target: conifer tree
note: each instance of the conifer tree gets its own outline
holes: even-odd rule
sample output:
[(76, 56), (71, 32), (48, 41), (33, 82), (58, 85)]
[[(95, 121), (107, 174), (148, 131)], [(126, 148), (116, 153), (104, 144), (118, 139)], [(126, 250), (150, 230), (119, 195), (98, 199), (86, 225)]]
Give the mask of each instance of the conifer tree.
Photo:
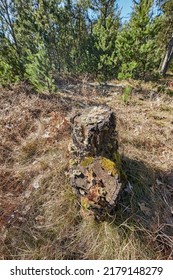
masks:
[(45, 90), (49, 92), (50, 93), (54, 91), (55, 87), (53, 75), (53, 68), (51, 64), (50, 63), (46, 48), (45, 47), (42, 42), (42, 44), (40, 44), (37, 53), (33, 54), (30, 50), (28, 51), (27, 62), (26, 66), (25, 77), (34, 87), (37, 91), (41, 91)]
[(113, 76), (116, 76), (117, 67), (116, 54), (116, 38), (120, 24), (120, 14), (115, 0), (101, 0), (99, 1), (95, 1), (95, 10), (97, 7), (98, 16), (98, 20), (94, 27), (94, 31), (93, 32), (95, 40), (95, 44), (97, 55), (98, 62), (97, 67), (97, 71), (100, 78), (105, 81)]
[(160, 57), (159, 50), (158, 46), (156, 42), (156, 37), (158, 33), (159, 24), (158, 23), (158, 18), (154, 18), (152, 12), (153, 0), (141, 0), (138, 2), (134, 0), (134, 5), (132, 15), (129, 23), (124, 26), (121, 32), (119, 32), (117, 39), (117, 46), (118, 50), (117, 53), (121, 63), (119, 78), (135, 78), (146, 79), (152, 73), (154, 69), (157, 69), (160, 61)]
[(27, 0), (0, 0), (0, 83), (5, 84), (25, 79), (29, 80), (37, 90), (45, 90), (52, 91), (54, 88), (54, 78), (59, 76), (61, 73), (74, 74), (88, 73), (105, 81), (118, 75), (121, 78), (145, 78), (158, 68), (161, 56), (159, 52), (164, 50), (171, 37), (172, 31), (172, 1), (167, 1), (161, 7), (162, 11), (158, 17), (152, 16), (152, 8), (154, 0), (133, 0), (134, 6), (130, 21), (122, 27), (120, 25), (120, 12), (115, 0)]

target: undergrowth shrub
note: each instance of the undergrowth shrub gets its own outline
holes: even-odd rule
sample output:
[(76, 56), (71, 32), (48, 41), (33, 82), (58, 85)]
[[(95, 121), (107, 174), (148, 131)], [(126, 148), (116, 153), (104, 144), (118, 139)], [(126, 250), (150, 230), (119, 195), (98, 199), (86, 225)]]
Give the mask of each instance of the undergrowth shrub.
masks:
[(19, 78), (18, 77), (17, 75), (14, 75), (13, 71), (12, 66), (7, 63), (0, 57), (0, 83), (2, 86), (6, 86), (11, 83), (16, 82), (17, 82)]

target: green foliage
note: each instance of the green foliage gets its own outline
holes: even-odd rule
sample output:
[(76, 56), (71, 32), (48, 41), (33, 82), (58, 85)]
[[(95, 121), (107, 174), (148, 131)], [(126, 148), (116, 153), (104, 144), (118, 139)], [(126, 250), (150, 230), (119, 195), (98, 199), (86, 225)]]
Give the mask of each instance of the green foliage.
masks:
[(133, 89), (133, 87), (129, 85), (127, 86), (123, 89), (123, 93), (121, 99), (122, 97), (122, 101), (125, 103), (128, 103), (132, 93)]
[(50, 62), (47, 54), (45, 49), (43, 45), (40, 45), (39, 48), (38, 52), (36, 54), (32, 54), (31, 51), (28, 51), (27, 61), (28, 61), (26, 65), (26, 70), (25, 76), (35, 88), (37, 91), (41, 91), (46, 90), (50, 93), (55, 90), (55, 87), (52, 70), (53, 71), (52, 65), (50, 65)]
[(141, 0), (138, 5), (135, 0), (134, 8), (131, 19), (129, 23), (123, 27), (122, 31), (118, 33), (117, 40), (117, 52), (121, 65), (118, 77), (121, 79), (129, 78), (142, 79), (146, 79), (154, 70), (158, 68), (160, 60), (159, 49), (156, 43), (156, 37), (158, 33), (159, 23), (157, 19), (152, 17), (151, 9), (153, 4), (153, 0)]
[(171, 97), (173, 97), (173, 90), (168, 89), (166, 93)]
[(157, 38), (159, 46), (161, 47), (164, 52), (166, 48), (172, 35), (173, 29), (173, 22), (172, 18), (173, 10), (173, 2), (172, 0), (168, 0), (163, 2), (161, 3), (163, 3), (160, 7), (161, 12), (160, 19), (160, 28), (159, 33)]
[(98, 53), (98, 72), (100, 75), (101, 80), (106, 80), (111, 77), (111, 75), (115, 74), (114, 71), (116, 71), (116, 54), (115, 39), (117, 31), (115, 28), (113, 23), (111, 17), (108, 17), (106, 21), (106, 26), (101, 25), (101, 21), (98, 21), (97, 25), (95, 25), (94, 32), (94, 34), (96, 38), (95, 46)]
[(58, 77), (60, 73), (81, 74), (92, 74), (93, 77), (97, 77), (100, 81), (105, 81), (112, 78), (126, 79), (130, 78), (141, 79), (146, 79), (152, 75), (158, 68), (161, 58), (161, 54), (170, 38), (170, 32), (172, 32), (172, 1), (168, 1), (161, 7), (162, 13), (157, 17), (152, 16), (152, 9), (154, 0), (146, 0), (134, 1), (134, 8), (129, 23), (120, 27), (120, 12), (115, 0), (80, 0), (76, 1), (66, 0), (51, 0), (47, 1), (41, 0), (7, 0), (0, 0), (0, 82), (4, 85), (17, 80), (28, 79), (38, 91), (47, 90), (50, 92), (55, 90), (53, 76)]
[(3, 39), (0, 40), (0, 84), (4, 86), (9, 85), (7, 84), (13, 83), (19, 81), (21, 76), (20, 67), (20, 63), (15, 49), (10, 45), (9, 46), (9, 42), (3, 38)]
[(12, 65), (7, 64), (1, 57), (0, 59), (0, 84), (4, 86), (5, 86), (13, 82), (14, 82), (18, 81), (18, 77), (13, 75), (13, 70), (11, 66)]
[(127, 79), (134, 77), (133, 76), (134, 71), (137, 67), (137, 63), (136, 61), (132, 61), (132, 62), (127, 63), (129, 64), (125, 63), (122, 63), (120, 72), (118, 74), (118, 79), (124, 80)]
[[(118, 31), (120, 24), (120, 17), (119, 10), (114, 8), (115, 2), (116, 1), (100, 1), (101, 6), (100, 8), (101, 14), (97, 22), (94, 27), (93, 33), (95, 38), (95, 47), (96, 49), (98, 62), (97, 63), (97, 69), (98, 77), (99, 77), (101, 81), (106, 81), (106, 80), (111, 78), (116, 75), (117, 70), (116, 47), (116, 39)], [(107, 8), (109, 5), (109, 9)]]

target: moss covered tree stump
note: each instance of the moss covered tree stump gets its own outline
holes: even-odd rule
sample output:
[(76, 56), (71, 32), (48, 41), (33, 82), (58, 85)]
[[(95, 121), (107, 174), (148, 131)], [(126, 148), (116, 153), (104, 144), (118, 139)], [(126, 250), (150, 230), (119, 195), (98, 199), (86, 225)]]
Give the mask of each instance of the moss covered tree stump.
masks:
[(86, 214), (93, 215), (98, 218), (99, 217), (104, 216), (112, 210), (116, 206), (123, 189), (120, 161), (118, 151), (118, 145), (116, 129), (116, 119), (115, 115), (111, 109), (105, 106), (99, 106), (97, 107), (91, 107), (87, 108), (80, 113), (71, 118), (72, 128), (72, 141), (70, 149), (72, 155), (70, 171), (72, 184), (73, 188), (75, 189), (81, 200), (82, 212)]

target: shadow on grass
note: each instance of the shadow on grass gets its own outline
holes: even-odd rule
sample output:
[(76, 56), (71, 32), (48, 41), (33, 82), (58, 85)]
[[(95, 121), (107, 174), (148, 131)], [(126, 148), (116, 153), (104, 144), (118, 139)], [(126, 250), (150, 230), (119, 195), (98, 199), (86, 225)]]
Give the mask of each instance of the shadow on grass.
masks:
[[(4, 244), (4, 259), (25, 259), (128, 259), (171, 259), (173, 256), (172, 252), (171, 227), (173, 223), (172, 217), (166, 204), (164, 198), (169, 203), (170, 188), (167, 187), (172, 179), (173, 173), (166, 174), (157, 170), (153, 170), (141, 161), (122, 157), (122, 165), (132, 189), (130, 193), (126, 193), (120, 201), (117, 208), (107, 220), (98, 222), (91, 219), (82, 219), (80, 215), (80, 206), (76, 196), (72, 191), (69, 180), (66, 180), (62, 186), (64, 178), (64, 169), (59, 173), (55, 170), (49, 175), (50, 179), (46, 176), (42, 186), (32, 197), (32, 206), (27, 215), (27, 220), (18, 226), (9, 228), (9, 232)], [(38, 224), (35, 219), (37, 217), (44, 218), (44, 224)], [(13, 247), (14, 239), (19, 246)], [(57, 180), (59, 183), (59, 188), (57, 185)], [(20, 241), (17, 237), (20, 236)]]
[(149, 242), (154, 251), (158, 254), (158, 258), (169, 259), (173, 259), (173, 206), (173, 170), (166, 172), (159, 170), (155, 170), (150, 167), (145, 165), (144, 162), (124, 157), (122, 159), (122, 167), (126, 174), (128, 182), (128, 189), (129, 193), (125, 193), (120, 202), (117, 210), (115, 224), (121, 224), (123, 225), (126, 220), (126, 227), (133, 225), (138, 233), (138, 237), (145, 242)]

